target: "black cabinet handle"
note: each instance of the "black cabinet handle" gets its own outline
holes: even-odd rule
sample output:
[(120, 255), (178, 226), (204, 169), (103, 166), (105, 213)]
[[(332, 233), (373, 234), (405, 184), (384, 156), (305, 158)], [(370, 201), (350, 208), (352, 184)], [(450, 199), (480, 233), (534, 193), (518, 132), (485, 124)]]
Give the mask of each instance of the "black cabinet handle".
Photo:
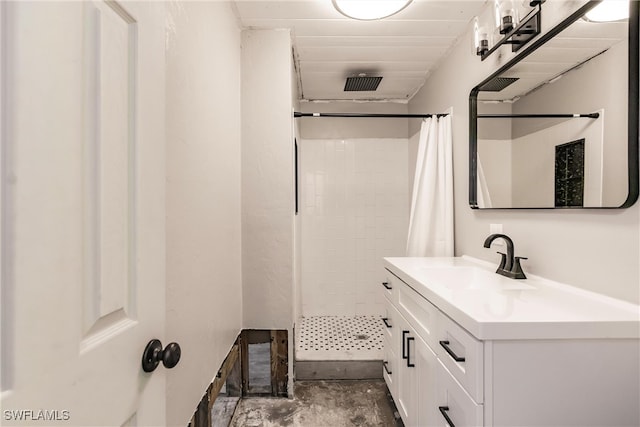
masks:
[(392, 286), (390, 286), (389, 282), (382, 282), (382, 284), (387, 290), (391, 290), (392, 288)]
[(407, 340), (407, 367), (415, 367), (415, 364), (411, 363), (410, 358), (410, 345), (411, 341), (414, 341), (414, 337), (408, 337)]
[(457, 362), (463, 362), (465, 361), (465, 357), (460, 357), (455, 354), (449, 347), (450, 342), (447, 340), (443, 341), (439, 341), (439, 343), (453, 359)]
[(454, 423), (452, 421), (448, 415), (447, 412), (449, 409), (449, 407), (447, 406), (439, 406), (438, 408), (441, 413), (445, 419), (449, 427), (455, 427)]
[(407, 359), (406, 349), (405, 345), (406, 341), (406, 335), (411, 331), (405, 330), (403, 330), (402, 333), (402, 357), (403, 359)]
[(383, 365), (384, 369), (388, 375), (392, 375), (392, 373), (388, 368), (388, 361), (383, 361)]
[(386, 318), (382, 318), (382, 320), (387, 328), (392, 328), (392, 325), (387, 321), (390, 319)]

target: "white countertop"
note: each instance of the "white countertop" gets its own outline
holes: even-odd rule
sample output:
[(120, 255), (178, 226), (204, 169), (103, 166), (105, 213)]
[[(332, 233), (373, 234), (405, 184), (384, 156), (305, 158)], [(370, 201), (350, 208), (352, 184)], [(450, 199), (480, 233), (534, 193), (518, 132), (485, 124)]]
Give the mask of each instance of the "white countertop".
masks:
[(504, 277), (495, 273), (497, 266), (471, 257), (464, 256), (443, 258), (413, 257), (402, 257), (384, 258), (385, 268), (401, 279), (478, 339), (485, 340), (530, 339), (557, 339), (640, 338), (640, 306), (528, 274), (526, 279), (517, 280)]

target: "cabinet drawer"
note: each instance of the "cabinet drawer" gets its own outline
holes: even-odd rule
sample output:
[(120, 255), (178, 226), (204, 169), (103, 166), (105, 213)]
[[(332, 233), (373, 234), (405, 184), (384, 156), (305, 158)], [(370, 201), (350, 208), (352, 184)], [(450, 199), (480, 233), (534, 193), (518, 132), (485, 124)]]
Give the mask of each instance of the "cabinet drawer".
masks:
[(380, 287), (383, 293), (388, 300), (393, 304), (397, 304), (397, 297), (398, 285), (404, 283), (394, 275), (390, 271), (385, 269), (385, 279), (381, 282)]
[(402, 282), (402, 286), (399, 287), (398, 294), (398, 306), (400, 314), (403, 315), (415, 330), (418, 335), (434, 350), (437, 345), (437, 337), (436, 330), (439, 310), (406, 284)]
[(449, 371), (458, 381), (475, 401), (479, 403), (483, 403), (483, 343), (477, 340), (461, 327), (450, 319), (440, 312), (438, 320), (438, 341), (436, 346), (434, 347), (439, 358)]
[(446, 368), (439, 362), (437, 379), (438, 387), (437, 403), (436, 404), (442, 423), (439, 425), (454, 425), (458, 427), (470, 426), (474, 427), (483, 425), (483, 405), (477, 403), (469, 396)]
[(397, 371), (397, 358), (389, 342), (385, 338), (383, 357), (383, 376), (390, 392), (393, 396), (397, 396), (397, 383), (396, 379), (399, 373)]
[(399, 326), (399, 314), (390, 301), (385, 301), (384, 308), (384, 315), (382, 319), (384, 332), (384, 336), (388, 339), (390, 344), (392, 345), (396, 342)]

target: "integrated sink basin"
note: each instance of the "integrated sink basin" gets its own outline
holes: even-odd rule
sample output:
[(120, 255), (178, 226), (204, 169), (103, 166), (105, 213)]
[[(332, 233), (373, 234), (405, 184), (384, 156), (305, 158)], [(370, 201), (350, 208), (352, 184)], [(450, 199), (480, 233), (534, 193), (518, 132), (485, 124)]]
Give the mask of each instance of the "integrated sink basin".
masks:
[(475, 289), (482, 290), (498, 291), (515, 290), (525, 290), (536, 289), (522, 280), (515, 280), (504, 277), (482, 268), (469, 266), (462, 266), (440, 267), (434, 266), (420, 268), (419, 275), (421, 280), (425, 283), (434, 286), (438, 286), (453, 290), (471, 290)]
[(441, 310), (478, 339), (585, 339), (640, 338), (640, 306), (530, 274), (527, 279), (512, 279), (495, 273), (496, 266), (492, 263), (466, 256), (458, 257), (396, 257), (384, 258), (384, 264), (390, 281), (398, 280), (405, 283), (421, 296)]
[[(639, 426), (640, 366), (640, 306), (530, 274), (524, 279), (512, 279), (497, 273), (495, 264), (465, 256), (461, 257), (384, 257), (385, 277), (383, 296), (385, 309), (385, 345), (396, 351), (385, 351), (384, 377), (393, 397), (401, 402), (407, 396), (424, 395), (414, 407), (400, 414), (421, 425), (445, 425), (447, 420), (477, 426), (554, 425), (569, 426)], [(546, 408), (542, 412), (531, 408)]]

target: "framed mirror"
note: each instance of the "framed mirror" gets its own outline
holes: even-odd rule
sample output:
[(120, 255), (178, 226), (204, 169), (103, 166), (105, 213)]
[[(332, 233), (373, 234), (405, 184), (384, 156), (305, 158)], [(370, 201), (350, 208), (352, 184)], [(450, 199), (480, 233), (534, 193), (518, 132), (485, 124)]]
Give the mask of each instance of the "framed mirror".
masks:
[(638, 87), (639, 1), (629, 1), (629, 18), (604, 22), (596, 21), (589, 16), (602, 1), (590, 1), (554, 28), (531, 43), (525, 51), (476, 86), (470, 93), (469, 203), (472, 209), (488, 209), (626, 208), (633, 205), (638, 197)]

